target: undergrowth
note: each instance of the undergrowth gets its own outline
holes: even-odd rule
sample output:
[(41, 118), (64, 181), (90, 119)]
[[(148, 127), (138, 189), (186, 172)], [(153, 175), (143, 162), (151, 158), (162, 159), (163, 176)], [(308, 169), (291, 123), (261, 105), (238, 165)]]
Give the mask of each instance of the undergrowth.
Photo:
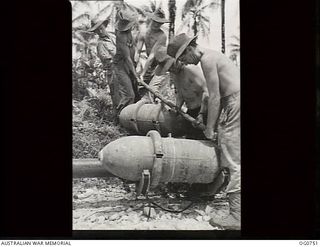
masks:
[(100, 89), (96, 90), (92, 90), (90, 97), (85, 97), (82, 101), (73, 100), (73, 158), (96, 158), (99, 151), (110, 142), (128, 134), (126, 130), (117, 125), (114, 124), (113, 120), (112, 105), (111, 98), (106, 89)]

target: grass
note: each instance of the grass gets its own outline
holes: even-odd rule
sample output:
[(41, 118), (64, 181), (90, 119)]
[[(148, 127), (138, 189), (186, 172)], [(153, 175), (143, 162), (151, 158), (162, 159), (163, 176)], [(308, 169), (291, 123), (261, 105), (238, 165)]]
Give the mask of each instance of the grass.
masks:
[(123, 136), (127, 136), (128, 135), (127, 131), (119, 126), (114, 124), (113, 117), (111, 97), (107, 91), (103, 89), (99, 89), (92, 92), (93, 95), (86, 97), (81, 101), (73, 100), (73, 158), (97, 158), (98, 153), (105, 145)]

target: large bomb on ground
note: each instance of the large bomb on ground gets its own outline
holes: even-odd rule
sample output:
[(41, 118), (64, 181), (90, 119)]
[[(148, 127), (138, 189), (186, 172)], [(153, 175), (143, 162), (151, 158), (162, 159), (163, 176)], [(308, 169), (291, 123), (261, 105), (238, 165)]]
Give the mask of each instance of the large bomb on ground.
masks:
[(146, 135), (150, 130), (157, 130), (162, 136), (166, 136), (170, 133), (174, 136), (182, 136), (186, 131), (187, 122), (183, 117), (169, 110), (161, 104), (152, 104), (146, 103), (141, 100), (134, 104), (131, 104), (125, 107), (121, 112), (119, 116), (119, 120), (121, 125), (125, 128), (133, 133), (142, 135)]
[(196, 183), (212, 183), (219, 173), (219, 170), (215, 147), (211, 141), (204, 141), (184, 139), (178, 139), (170, 137), (165, 138), (161, 138), (160, 134), (156, 131), (151, 131), (145, 136), (134, 136), (124, 137), (112, 142), (107, 145), (100, 151), (99, 156), (100, 161), (107, 171), (121, 178), (135, 182), (141, 180), (141, 174), (146, 170), (150, 171), (151, 177), (151, 183), (154, 187), (160, 182), (187, 183), (191, 184)]

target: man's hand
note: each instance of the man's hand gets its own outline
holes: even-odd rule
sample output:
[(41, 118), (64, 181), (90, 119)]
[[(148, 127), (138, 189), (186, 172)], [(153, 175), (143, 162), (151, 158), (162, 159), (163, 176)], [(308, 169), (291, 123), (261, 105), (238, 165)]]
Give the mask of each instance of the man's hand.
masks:
[(142, 74), (141, 75), (140, 73), (139, 78), (138, 80), (140, 85), (142, 85), (141, 82), (141, 81), (144, 82), (144, 78)]
[(215, 136), (213, 129), (214, 128), (209, 128), (207, 127), (203, 132), (206, 138), (210, 140), (214, 140)]
[(143, 66), (140, 61), (140, 59), (136, 64), (136, 68), (137, 74), (141, 74), (143, 70)]
[(201, 124), (203, 124), (203, 114), (200, 113), (197, 117), (195, 121), (192, 123), (193, 127), (195, 127), (195, 128)]
[(172, 101), (170, 101), (168, 102), (170, 106), (166, 106), (166, 109), (167, 107), (169, 111), (177, 115), (179, 115), (179, 110), (181, 109), (176, 106), (175, 105)]
[(138, 63), (140, 56), (138, 53), (135, 53), (134, 60), (137, 64)]

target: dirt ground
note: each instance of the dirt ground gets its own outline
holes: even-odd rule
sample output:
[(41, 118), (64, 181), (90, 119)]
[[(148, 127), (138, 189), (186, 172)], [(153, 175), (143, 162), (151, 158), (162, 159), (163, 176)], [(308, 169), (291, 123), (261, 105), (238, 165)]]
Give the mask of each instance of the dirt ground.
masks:
[[(220, 194), (214, 199), (206, 200), (199, 198), (186, 210), (180, 213), (174, 213), (165, 211), (157, 207), (152, 206), (144, 196), (140, 196), (136, 199), (135, 189), (135, 185), (124, 185), (120, 179), (112, 177), (107, 179), (101, 178), (89, 178), (73, 179), (73, 230), (221, 230), (211, 226), (208, 222), (212, 213), (218, 213), (222, 216), (228, 213), (227, 201)], [(153, 193), (149, 198), (166, 209), (181, 210), (191, 203), (190, 198), (182, 198), (175, 194), (171, 194), (171, 197)]]

